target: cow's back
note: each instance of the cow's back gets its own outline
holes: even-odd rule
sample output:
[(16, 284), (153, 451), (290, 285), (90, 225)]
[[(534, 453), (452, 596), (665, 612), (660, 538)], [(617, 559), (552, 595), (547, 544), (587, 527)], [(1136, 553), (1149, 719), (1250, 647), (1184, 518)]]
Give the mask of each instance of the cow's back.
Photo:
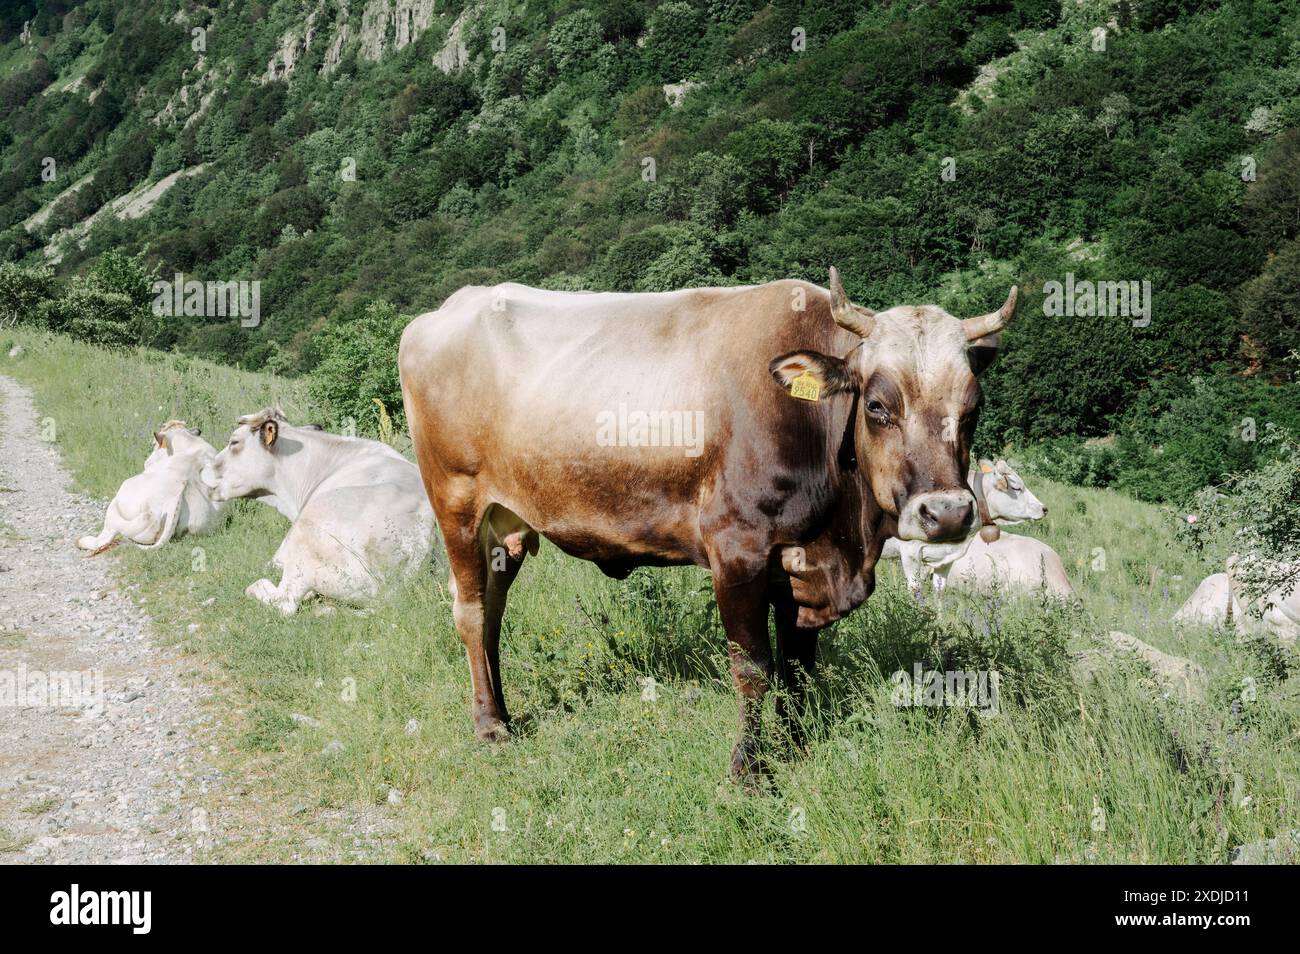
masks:
[(1071, 598), (1074, 592), (1059, 556), (1051, 547), (1035, 538), (1003, 532), (996, 541), (990, 544), (977, 535), (971, 541), (965, 553), (953, 564), (948, 577), (949, 582), (968, 588), (987, 589), (996, 586), (1001, 588), (1032, 591), (1042, 589), (1060, 598)]

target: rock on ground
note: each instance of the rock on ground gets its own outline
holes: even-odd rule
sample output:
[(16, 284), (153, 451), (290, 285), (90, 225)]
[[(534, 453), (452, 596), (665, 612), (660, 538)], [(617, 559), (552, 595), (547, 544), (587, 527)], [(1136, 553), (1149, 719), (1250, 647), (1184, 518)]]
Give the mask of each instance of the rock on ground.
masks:
[(1278, 864), (1293, 864), (1300, 863), (1300, 829), (1290, 829), (1273, 838), (1262, 841), (1244, 844), (1234, 849), (1229, 863), (1236, 865)]

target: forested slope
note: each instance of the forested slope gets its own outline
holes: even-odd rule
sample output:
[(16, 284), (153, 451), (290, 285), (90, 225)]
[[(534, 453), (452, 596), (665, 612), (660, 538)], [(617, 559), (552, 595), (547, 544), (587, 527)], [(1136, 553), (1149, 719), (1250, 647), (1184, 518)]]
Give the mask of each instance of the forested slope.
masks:
[[(879, 2), (719, 0), (440, 3), (430, 0), (26, 1), (0, 14), (0, 255), (24, 267), (0, 281), (0, 304), (19, 317), (108, 339), (119, 324), (128, 338), (252, 368), (307, 372), (342, 344), (337, 328), (386, 335), (463, 284), (509, 279), (562, 288), (657, 289), (802, 277), (821, 282), (836, 263), (855, 299), (876, 307), (935, 300), (957, 313), (993, 308), (1015, 281), (1027, 294), (990, 381), (981, 443), (1035, 446), (1041, 472), (1081, 482), (1114, 483), (1153, 500), (1177, 495), (1257, 463), (1257, 442), (1243, 438), (1243, 420), (1294, 427), (1300, 417), (1292, 355), (1300, 343), (1300, 4), (1259, 0), (1040, 0)], [(152, 277), (177, 274), (200, 279), (260, 281), (262, 322), (253, 329), (229, 319), (134, 320)], [(1066, 280), (1124, 282), (1151, 289), (1145, 320), (1104, 308), (1053, 309), (1045, 298)], [(58, 259), (53, 280), (33, 269)]]

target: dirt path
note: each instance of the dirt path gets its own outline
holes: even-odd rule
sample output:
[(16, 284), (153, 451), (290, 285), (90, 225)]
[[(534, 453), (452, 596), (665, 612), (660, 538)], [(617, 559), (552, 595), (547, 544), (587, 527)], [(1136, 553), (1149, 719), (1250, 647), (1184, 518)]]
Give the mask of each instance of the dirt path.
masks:
[[(0, 863), (139, 863), (188, 861), (207, 838), (205, 816), (189, 807), (188, 791), (204, 787), (211, 776), (202, 766), (193, 733), (205, 719), (197, 704), (204, 691), (184, 675), (196, 667), (175, 650), (158, 648), (150, 636), (148, 619), (118, 587), (106, 558), (88, 559), (73, 545), (77, 536), (99, 530), (104, 506), (69, 490), (70, 478), (54, 445), (40, 439), (38, 414), (28, 389), (0, 374)], [(42, 691), (43, 676), (66, 673), (58, 699)]]

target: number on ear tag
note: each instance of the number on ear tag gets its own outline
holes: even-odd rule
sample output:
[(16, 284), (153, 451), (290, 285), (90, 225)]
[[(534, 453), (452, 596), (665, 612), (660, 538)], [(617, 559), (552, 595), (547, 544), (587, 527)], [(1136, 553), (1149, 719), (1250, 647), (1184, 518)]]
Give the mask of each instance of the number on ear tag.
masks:
[(790, 396), (800, 399), (814, 402), (818, 401), (820, 393), (820, 382), (809, 372), (805, 371), (790, 383)]

